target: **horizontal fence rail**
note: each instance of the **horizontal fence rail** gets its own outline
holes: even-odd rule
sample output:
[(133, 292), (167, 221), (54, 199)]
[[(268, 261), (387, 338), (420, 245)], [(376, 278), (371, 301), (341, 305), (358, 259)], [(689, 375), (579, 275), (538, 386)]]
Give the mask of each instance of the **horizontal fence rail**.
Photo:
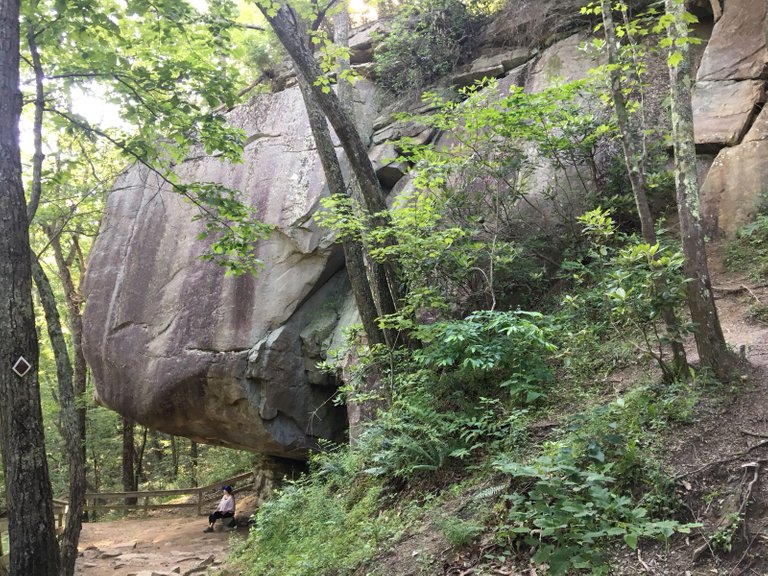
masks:
[[(206, 495), (211, 492), (220, 491), (222, 485), (232, 485), (236, 493), (254, 484), (254, 476), (252, 472), (248, 472), (202, 487), (183, 489), (123, 492), (109, 492), (85, 493), (84, 511), (115, 510), (142, 510), (146, 512), (150, 510), (169, 508), (196, 508), (198, 516), (203, 514), (203, 504), (207, 500)], [(169, 498), (176, 496), (187, 496), (195, 498), (195, 502), (181, 502), (177, 503), (157, 502), (152, 500)], [(136, 503), (126, 503), (126, 499), (136, 499)]]

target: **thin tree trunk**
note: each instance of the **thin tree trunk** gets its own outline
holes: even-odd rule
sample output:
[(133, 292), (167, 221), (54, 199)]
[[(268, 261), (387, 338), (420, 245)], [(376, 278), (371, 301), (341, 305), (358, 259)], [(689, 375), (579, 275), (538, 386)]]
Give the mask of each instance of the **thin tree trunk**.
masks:
[(347, 114), (354, 119), (353, 98), (353, 88), (350, 82), (341, 77), (351, 69), (349, 53), (345, 50), (349, 48), (350, 21), (349, 12), (346, 4), (334, 17), (334, 43), (344, 49), (345, 49), (337, 59), (337, 94), (342, 106)]
[[(38, 380), (38, 348), (32, 299), (32, 284), (27, 212), (22, 184), (18, 126), (22, 100), (19, 88), (19, 0), (0, 0), (0, 335), (0, 399), (0, 440), (5, 477), (11, 555), (9, 568), (12, 575), (54, 576), (59, 573), (59, 554), (55, 533), (51, 488), (45, 450)], [(12, 369), (23, 356), (31, 368), (22, 376), (17, 375)]]
[[(135, 461), (136, 455), (134, 439), (134, 423), (131, 419), (124, 417), (122, 421), (122, 477), (123, 491), (128, 492), (135, 490)], [(136, 498), (125, 498), (125, 505), (133, 505), (137, 502)]]
[[(376, 320), (380, 313), (376, 306), (369, 284), (363, 254), (363, 249), (358, 240), (345, 238), (342, 242), (346, 261), (347, 272), (362, 323), (370, 344), (377, 344), (386, 342), (391, 345), (392, 337), (387, 338), (378, 325)], [(331, 195), (349, 196), (325, 117), (312, 98), (310, 90), (302, 76), (298, 75), (300, 88), (309, 120), (310, 127), (314, 138), (325, 176)]]
[[(373, 290), (375, 300), (380, 306), (379, 315), (384, 316), (396, 312), (395, 306), (386, 307), (391, 303), (386, 294), (389, 290), (389, 284), (387, 278), (387, 272), (384, 266), (367, 256), (363, 244), (352, 248), (360, 251), (363, 262), (369, 272), (368, 281), (369, 290)], [(337, 59), (338, 68), (337, 73), (337, 97), (344, 113), (351, 119), (355, 119), (353, 93), (352, 83), (340, 77), (351, 68), (348, 52), (343, 52)], [(334, 44), (348, 49), (350, 28), (349, 12), (346, 6), (334, 18)], [(352, 191), (350, 195), (356, 198), (362, 198), (359, 180), (355, 177), (349, 186)], [(396, 334), (391, 330), (385, 330), (384, 334), (386, 343), (392, 348), (396, 342)]]
[[(74, 285), (70, 269), (72, 258), (77, 255), (77, 245), (72, 247), (71, 258), (68, 259), (64, 257), (59, 235), (52, 234), (50, 230), (46, 230), (51, 245), (57, 266), (58, 274), (63, 286), (66, 300), (68, 324), (72, 342), (73, 356), (73, 389), (76, 401), (76, 414), (77, 426), (82, 445), (83, 458), (85, 463), (86, 411), (85, 395), (87, 387), (87, 365), (84, 354), (82, 340), (83, 329), (81, 304), (82, 300), (79, 290)], [(85, 271), (81, 270), (81, 275)]]
[[(637, 145), (636, 138), (643, 138), (633, 130), (623, 91), (617, 48), (617, 39), (612, 12), (612, 0), (602, 0), (601, 8), (605, 34), (613, 106), (617, 119), (625, 161), (641, 225), (641, 232), (645, 242), (652, 246), (657, 243), (655, 227), (647, 196), (646, 162), (645, 147)], [(680, 336), (680, 329), (674, 309), (666, 304), (661, 310), (671, 344), (673, 359), (673, 369), (677, 376), (685, 376), (688, 368), (686, 355)], [(659, 281), (655, 284), (659, 291), (664, 291), (663, 282)]]
[(171, 446), (172, 468), (172, 477), (174, 481), (178, 481), (179, 469), (179, 460), (178, 441), (176, 436), (171, 436), (170, 439)]
[(700, 216), (700, 205), (694, 136), (692, 107), (690, 97), (692, 85), (689, 45), (686, 41), (688, 34), (688, 26), (684, 19), (685, 9), (683, 0), (665, 0), (666, 11), (674, 17), (674, 23), (667, 29), (672, 42), (672, 50), (682, 56), (676, 66), (670, 61), (671, 108), (678, 212), (685, 260), (684, 271), (688, 281), (686, 285), (687, 297), (692, 319), (696, 326), (695, 337), (702, 365), (711, 369), (720, 380), (727, 381), (731, 374), (733, 358), (729, 352), (723, 335), (716, 308), (708, 268), (706, 250)]
[[(36, 255), (31, 253), (32, 271), (46, 319), (49, 338), (54, 354), (56, 366), (59, 402), (61, 412), (60, 423), (68, 457), (69, 483), (69, 504), (64, 531), (60, 540), (60, 576), (69, 576), (74, 574), (81, 529), (85, 490), (85, 419), (84, 408), (78, 409), (76, 400), (80, 397), (73, 378), (73, 370), (64, 336), (61, 327), (61, 320), (54, 294), (49, 281)], [(44, 73), (36, 41), (35, 31), (30, 24), (27, 33), (27, 40), (35, 77), (34, 152), (32, 160), (32, 178), (30, 199), (27, 205), (27, 215), (30, 225), (35, 215), (42, 195), (42, 170), (45, 156), (42, 147), (42, 126), (44, 107)], [(68, 268), (62, 265), (60, 245), (56, 237), (57, 262), (60, 272), (63, 267), (67, 275), (62, 276), (70, 317), (70, 326), (79, 376), (84, 382), (85, 362), (80, 344), (82, 329), (79, 307), (73, 315), (72, 303), (74, 290)]]
[[(56, 366), (59, 402), (61, 412), (60, 425), (68, 456), (69, 484), (69, 503), (65, 526), (60, 543), (60, 576), (74, 575), (80, 533), (85, 490), (85, 417), (84, 408), (78, 409), (77, 400), (84, 392), (84, 388), (78, 392), (66, 343), (61, 327), (61, 322), (55, 297), (49, 281), (36, 255), (31, 253), (33, 276), (44, 311), (49, 337), (54, 354)], [(32, 160), (32, 178), (30, 199), (27, 205), (27, 216), (30, 224), (35, 215), (42, 195), (42, 173), (44, 157), (42, 146), (42, 125), (44, 109), (44, 75), (34, 29), (30, 24), (26, 35), (35, 77), (34, 152)], [(67, 300), (76, 361), (77, 375), (84, 384), (85, 374), (85, 362), (80, 343), (82, 328), (79, 307), (74, 314), (72, 304), (74, 291), (67, 267), (62, 265), (61, 248), (56, 237), (57, 261)], [(60, 272), (64, 268), (66, 276)]]
[(55, 360), (58, 386), (62, 433), (67, 451), (69, 474), (69, 504), (64, 532), (60, 544), (61, 565), (60, 576), (70, 576), (74, 574), (77, 555), (79, 537), (82, 525), (82, 513), (86, 488), (83, 443), (77, 420), (76, 397), (73, 391), (73, 373), (66, 342), (63, 334), (55, 296), (45, 272), (34, 254), (32, 254), (32, 269), (34, 279), (45, 315), (48, 333)]
[(191, 441), (190, 448), (190, 458), (191, 476), (190, 481), (192, 487), (198, 487), (198, 460), (199, 456), (198, 445), (196, 441)]
[[(32, 62), (35, 79), (34, 136), (33, 174), (29, 201), (27, 205), (27, 211), (28, 221), (31, 223), (39, 205), (42, 189), (42, 168), (44, 157), (42, 146), (42, 124), (45, 100), (44, 87), (44, 72), (42, 68), (39, 52), (37, 47), (34, 29), (30, 25), (27, 30), (27, 40)], [(32, 2), (35, 7), (37, 2)]]
[[(309, 87), (312, 97), (331, 124), (349, 160), (360, 187), (365, 206), (370, 215), (371, 225), (375, 228), (386, 228), (390, 222), (384, 195), (365, 146), (351, 118), (345, 111), (334, 90), (326, 90), (316, 82), (322, 73), (313, 55), (304, 24), (294, 9), (287, 3), (282, 5), (274, 13), (259, 3), (259, 8), (270, 23), (279, 39), (291, 57), (305, 85)], [(381, 266), (388, 290), (377, 295), (379, 308), (384, 314), (394, 313), (400, 298), (401, 291), (396, 266), (390, 261)], [(374, 286), (378, 282), (374, 277)]]
[(146, 426), (142, 426), (142, 438), (138, 450), (135, 451), (135, 470), (133, 482), (133, 490), (137, 490), (144, 472), (144, 456), (146, 451), (148, 436), (148, 429)]
[(612, 0), (602, 0), (602, 15), (604, 26), (613, 106), (617, 119), (625, 161), (633, 192), (640, 221), (643, 238), (651, 244), (656, 244), (655, 226), (647, 198), (647, 187), (644, 162), (645, 158), (641, 158), (641, 152), (635, 144), (635, 134), (632, 128), (623, 92), (616, 45), (617, 39), (612, 14)]

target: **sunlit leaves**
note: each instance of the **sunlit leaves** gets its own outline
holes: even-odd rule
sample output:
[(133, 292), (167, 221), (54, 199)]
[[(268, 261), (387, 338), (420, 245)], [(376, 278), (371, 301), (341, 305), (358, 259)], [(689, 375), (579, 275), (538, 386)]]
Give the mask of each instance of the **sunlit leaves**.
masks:
[(224, 267), (228, 274), (240, 275), (246, 273), (255, 274), (265, 264), (256, 256), (257, 242), (269, 236), (275, 227), (258, 221), (256, 211), (240, 201), (236, 191), (213, 183), (196, 183), (187, 185), (176, 185), (176, 190), (180, 193), (198, 208), (199, 212), (192, 220), (202, 221), (204, 228), (197, 238), (210, 240), (210, 250), (202, 256), (202, 260), (214, 262)]
[(310, 42), (320, 48), (320, 67), (323, 74), (319, 76), (316, 82), (326, 94), (331, 90), (332, 85), (340, 81), (346, 81), (354, 84), (360, 77), (358, 73), (351, 68), (346, 68), (337, 74), (337, 67), (339, 59), (348, 59), (350, 54), (349, 48), (335, 44), (326, 31), (322, 29), (318, 29), (310, 32)]
[[(172, 168), (186, 157), (192, 146), (199, 142), (206, 154), (230, 162), (239, 162), (245, 139), (243, 131), (228, 125), (221, 113), (236, 103), (240, 81), (238, 68), (226, 54), (236, 8), (230, 0), (211, 1), (202, 15), (184, 0), (130, 0), (125, 3), (108, 0), (79, 0), (69, 3), (43, 1), (29, 6), (22, 24), (32, 33), (42, 58), (45, 92), (45, 131), (49, 147), (55, 150), (65, 139), (107, 143), (132, 161), (142, 162), (171, 184), (171, 189), (192, 200), (202, 212), (197, 216), (206, 223), (203, 237), (212, 241), (209, 258), (226, 266), (232, 272), (254, 271), (259, 264), (253, 255), (253, 244), (267, 233), (269, 228), (257, 221), (248, 206), (239, 203), (234, 192), (215, 185), (179, 185)], [(100, 126), (97, 111), (84, 109), (76, 102), (90, 92), (96, 104), (101, 99), (110, 103), (113, 117)], [(74, 157), (45, 168), (46, 182), (65, 187)], [(100, 179), (100, 163), (84, 156), (79, 161), (89, 164), (92, 178)], [(242, 263), (237, 263), (236, 253), (242, 254)]]

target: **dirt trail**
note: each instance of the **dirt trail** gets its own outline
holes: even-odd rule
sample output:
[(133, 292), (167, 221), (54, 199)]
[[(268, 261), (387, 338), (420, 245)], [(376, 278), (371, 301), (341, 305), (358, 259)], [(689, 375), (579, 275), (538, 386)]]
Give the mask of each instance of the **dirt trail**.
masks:
[(142, 517), (112, 521), (85, 523), (81, 534), (76, 574), (84, 576), (101, 576), (108, 575), (121, 576), (210, 575), (222, 573), (222, 566), (235, 539), (247, 537), (247, 529), (224, 531), (219, 525), (213, 533), (202, 533), (207, 524), (205, 517), (172, 511), (161, 511)]

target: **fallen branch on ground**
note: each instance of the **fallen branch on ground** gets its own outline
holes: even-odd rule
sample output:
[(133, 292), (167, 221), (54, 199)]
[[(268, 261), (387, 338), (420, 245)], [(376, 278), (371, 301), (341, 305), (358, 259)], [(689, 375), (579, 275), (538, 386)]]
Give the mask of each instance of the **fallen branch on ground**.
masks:
[(746, 430), (741, 430), (740, 432), (745, 435), (751, 436), (759, 438), (763, 438), (768, 439), (768, 434), (762, 434), (753, 432)]

